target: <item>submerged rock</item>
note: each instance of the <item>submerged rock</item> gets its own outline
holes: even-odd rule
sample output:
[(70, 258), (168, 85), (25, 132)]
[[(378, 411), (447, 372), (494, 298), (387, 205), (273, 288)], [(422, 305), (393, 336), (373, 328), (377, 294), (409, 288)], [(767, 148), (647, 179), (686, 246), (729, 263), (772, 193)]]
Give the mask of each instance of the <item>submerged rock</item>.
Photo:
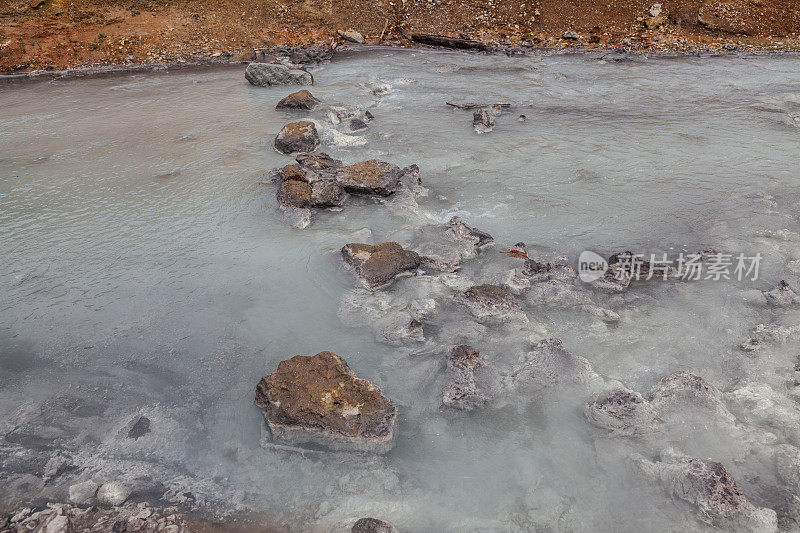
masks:
[(488, 108), (482, 108), (477, 110), (473, 114), (473, 126), (475, 131), (481, 134), (491, 132), (495, 125), (495, 121)]
[(313, 110), (321, 101), (315, 98), (308, 90), (305, 89), (292, 93), (281, 100), (276, 106), (276, 110), (289, 109)]
[(387, 162), (374, 159), (357, 163), (339, 168), (336, 173), (336, 178), (342, 185), (346, 191), (351, 193), (384, 196), (390, 195), (396, 191), (400, 183), (403, 172), (399, 167)]
[(255, 404), (265, 410), (265, 418), (275, 440), (291, 444), (318, 444), (332, 449), (365, 451), (384, 453), (392, 448), (396, 414), (395, 406), (381, 393), (379, 388), (369, 381), (358, 377), (338, 355), (325, 351), (312, 356), (296, 356), (280, 362), (276, 371), (261, 379), (256, 389)]
[(443, 405), (467, 411), (483, 406), (497, 396), (499, 388), (499, 380), (497, 374), (486, 362), (479, 352), (469, 345), (460, 345), (452, 348), (448, 357), (446, 382), (443, 393)]
[(313, 76), (307, 71), (300, 69), (293, 69), (280, 64), (266, 63), (250, 63), (245, 70), (245, 76), (248, 82), (252, 85), (264, 87), (279, 85), (313, 85)]
[(474, 256), (479, 249), (492, 243), (494, 239), (489, 234), (469, 226), (459, 217), (452, 217), (448, 223), (443, 225), (430, 226), (422, 228), (417, 239), (418, 244), (412, 246), (426, 264), (438, 270), (446, 272), (453, 272), (457, 270), (464, 259)]
[(654, 407), (662, 418), (682, 418), (686, 409), (701, 410), (717, 420), (724, 420), (733, 423), (734, 417), (727, 408), (723, 393), (703, 378), (690, 372), (682, 371), (665, 377), (658, 383), (654, 389), (651, 400)]
[(800, 305), (800, 297), (789, 285), (785, 280), (781, 280), (777, 286), (771, 290), (763, 292), (764, 296), (769, 304), (775, 307), (790, 307)]
[(622, 388), (617, 388), (602, 394), (592, 402), (587, 405), (585, 412), (587, 419), (595, 426), (610, 430), (612, 435), (629, 436), (636, 436), (650, 433), (656, 430), (658, 415), (649, 402), (637, 392)]
[(341, 251), (345, 262), (354, 267), (357, 274), (369, 288), (385, 285), (392, 282), (398, 274), (415, 271), (420, 266), (420, 259), (418, 254), (412, 251), (406, 250), (399, 244), (395, 242), (387, 242), (377, 245), (372, 245), (360, 243), (351, 243), (344, 246)]
[(285, 125), (276, 137), (274, 145), (278, 151), (288, 154), (294, 152), (311, 152), (317, 148), (320, 142), (318, 133), (315, 124), (310, 121), (295, 121)]
[(351, 533), (397, 533), (397, 529), (392, 524), (375, 518), (362, 518), (357, 520), (351, 529)]
[(520, 319), (528, 321), (521, 306), (508, 289), (498, 285), (484, 284), (478, 286), (474, 286), (464, 292), (455, 295), (454, 300), (463, 306), (474, 316), (479, 319), (491, 318), (501, 320)]
[(531, 350), (519, 364), (514, 367), (510, 376), (513, 387), (536, 390), (561, 383), (586, 383), (599, 378), (592, 368), (591, 364), (584, 358), (574, 354), (565, 348), (561, 340), (557, 338), (544, 339), (533, 345)]
[(745, 351), (756, 351), (766, 346), (783, 344), (790, 340), (793, 340), (800, 336), (800, 325), (784, 326), (777, 324), (759, 324), (751, 331), (750, 336), (744, 343), (740, 344), (740, 348)]
[(697, 507), (700, 512), (700, 519), (718, 527), (731, 530), (766, 531), (777, 531), (777, 516), (774, 510), (757, 507), (750, 502), (723, 464), (713, 460), (690, 457), (670, 451), (661, 454), (660, 461), (653, 462), (640, 455), (632, 456), (632, 463), (645, 478), (658, 482), (672, 495)]

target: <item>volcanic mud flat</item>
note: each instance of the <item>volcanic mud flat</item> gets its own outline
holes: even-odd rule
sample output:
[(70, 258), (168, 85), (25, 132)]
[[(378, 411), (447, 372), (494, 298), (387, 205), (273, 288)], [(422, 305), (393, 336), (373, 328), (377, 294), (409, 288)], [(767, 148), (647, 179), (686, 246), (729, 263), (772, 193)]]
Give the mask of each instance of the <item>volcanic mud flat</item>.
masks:
[[(0, 528), (80, 526), (92, 517), (127, 528), (191, 528), (194, 513), (213, 514), (224, 529), (255, 512), (265, 529), (283, 531), (527, 531), (541, 529), (589, 531), (796, 529), (800, 515), (800, 413), (796, 371), (800, 324), (800, 175), (800, 63), (796, 57), (660, 58), (574, 55), (492, 56), (382, 49), (310, 67), (314, 85), (257, 87), (245, 81), (244, 66), (2, 86), (0, 95), (0, 230), (7, 253), (0, 267), (0, 499), (7, 505)], [(707, 269), (722, 255), (761, 255), (758, 276), (684, 279), (672, 272), (645, 281), (626, 266), (634, 253), (695, 257)], [(613, 275), (587, 283), (579, 277), (578, 256), (587, 249), (598, 253)], [(305, 151), (276, 151), (276, 135), (294, 122), (307, 122)], [(480, 108), (494, 124), (478, 135), (472, 121)], [(306, 103), (276, 110), (278, 102), (304, 88), (292, 101)], [(655, 259), (642, 272), (656, 273)]]

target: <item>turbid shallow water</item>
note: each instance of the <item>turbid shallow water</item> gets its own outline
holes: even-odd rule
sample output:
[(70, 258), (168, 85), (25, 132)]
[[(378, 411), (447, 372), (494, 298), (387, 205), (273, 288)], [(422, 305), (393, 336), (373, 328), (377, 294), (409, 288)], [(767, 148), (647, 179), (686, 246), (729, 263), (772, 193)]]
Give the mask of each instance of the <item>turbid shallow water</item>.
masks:
[[(369, 328), (348, 328), (336, 317), (341, 298), (354, 288), (353, 276), (342, 268), (338, 250), (348, 241), (400, 239), (406, 230), (458, 216), (495, 237), (497, 244), (464, 267), (464, 275), (478, 282), (497, 282), (521, 262), (496, 252), (524, 240), (532, 257), (566, 253), (574, 261), (582, 250), (686, 253), (706, 248), (764, 256), (758, 280), (641, 284), (630, 291), (653, 298), (621, 313), (620, 323), (609, 327), (577, 311), (525, 305), (531, 327), (516, 333), (490, 326), (480, 349), (489, 360), (512, 365), (531, 336), (559, 337), (569, 350), (588, 359), (596, 372), (645, 394), (665, 375), (688, 369), (727, 393), (749, 384), (767, 384), (791, 405), (798, 344), (790, 342), (748, 354), (737, 347), (757, 323), (797, 324), (797, 311), (769, 309), (757, 296), (783, 279), (798, 287), (800, 249), (800, 59), (788, 57), (603, 60), (586, 56), (505, 57), (410, 51), (383, 51), (343, 56), (315, 71), (314, 95), (326, 101), (363, 105), (375, 115), (359, 147), (336, 146), (328, 132), (320, 149), (347, 163), (378, 157), (403, 166), (417, 163), (428, 193), (415, 216), (356, 198), (340, 212), (316, 212), (311, 227), (296, 231), (283, 222), (266, 174), (292, 160), (271, 148), (275, 133), (298, 114), (273, 109), (290, 88), (257, 88), (246, 84), (241, 67), (0, 86), (0, 449), (0, 500), (66, 499), (66, 487), (79, 479), (121, 479), (136, 489), (135, 495), (215, 508), (265, 512), (277, 527), (295, 531), (344, 530), (358, 516), (379, 516), (407, 531), (522, 530), (629, 531), (707, 528), (694, 509), (632, 473), (625, 457), (636, 452), (651, 456), (660, 450), (589, 425), (582, 412), (589, 395), (564, 388), (543, 396), (510, 395), (500, 404), (467, 415), (440, 408), (446, 346), (393, 346), (378, 342)], [(284, 358), (334, 350), (361, 376), (377, 383), (399, 408), (396, 448), (384, 457), (265, 450), (259, 446), (263, 418), (252, 402), (255, 384)], [(756, 505), (775, 508), (785, 504), (771, 493), (772, 464), (751, 458), (746, 440), (699, 414), (666, 431), (656, 442), (694, 456), (722, 461)], [(499, 117), (494, 132), (480, 136), (471, 129), (471, 112), (450, 109), (444, 101), (511, 101), (519, 106)], [(774, 424), (737, 412), (737, 426), (770, 438), (770, 443), (800, 445), (800, 415), (789, 409), (788, 423)], [(44, 483), (44, 464), (59, 452), (74, 467)], [(126, 437), (129, 425), (140, 414), (151, 419), (151, 432), (135, 440)], [(387, 94), (373, 94), (380, 84), (391, 84)]]

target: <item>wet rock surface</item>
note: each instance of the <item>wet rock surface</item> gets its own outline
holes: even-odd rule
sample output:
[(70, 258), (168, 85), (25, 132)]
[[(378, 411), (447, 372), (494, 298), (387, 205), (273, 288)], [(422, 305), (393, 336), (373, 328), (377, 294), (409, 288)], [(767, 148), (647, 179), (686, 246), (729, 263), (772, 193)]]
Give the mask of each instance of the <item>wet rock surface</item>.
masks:
[(368, 287), (378, 287), (392, 282), (398, 274), (415, 271), (420, 266), (420, 258), (415, 252), (406, 250), (396, 242), (387, 242), (376, 245), (372, 245), (360, 243), (351, 243), (344, 246), (341, 251), (344, 261), (353, 267), (359, 277)]
[(374, 159), (357, 163), (339, 168), (336, 173), (336, 178), (348, 193), (387, 196), (395, 192), (398, 188), (403, 172), (399, 167), (387, 162)]
[(464, 307), (475, 317), (479, 319), (518, 320), (527, 320), (520, 304), (509, 290), (503, 286), (488, 284), (474, 286), (455, 296), (454, 301)]
[(338, 355), (331, 352), (321, 352), (313, 356), (297, 356), (279, 363), (277, 370), (260, 381), (256, 389), (255, 404), (265, 410), (265, 418), (274, 440), (291, 444), (315, 444), (334, 449), (366, 451), (382, 453), (388, 451), (393, 445), (396, 410), (393, 404), (381, 394), (380, 389), (369, 381), (359, 378)]
[(310, 206), (312, 201), (312, 186), (306, 182), (292, 179), (280, 182), (277, 192), (277, 199), (280, 205), (285, 206), (291, 206), (301, 208), (306, 208)]
[(397, 533), (397, 529), (390, 523), (374, 518), (362, 518), (357, 520), (351, 529), (351, 533)]
[(647, 479), (658, 482), (672, 495), (697, 507), (701, 517), (716, 526), (727, 529), (753, 531), (778, 531), (777, 514), (773, 510), (757, 507), (748, 500), (739, 486), (722, 463), (708, 459), (695, 458), (669, 451), (662, 454), (659, 461), (650, 461), (640, 456), (635, 456), (632, 461), (637, 470)]
[(313, 84), (313, 76), (308, 72), (304, 70), (291, 68), (284, 65), (271, 63), (250, 63), (245, 70), (245, 77), (250, 84), (255, 86), (266, 87), (278, 85), (309, 85)]
[(460, 345), (452, 348), (448, 356), (447, 363), (446, 382), (443, 393), (443, 404), (448, 407), (469, 411), (483, 406), (497, 396), (499, 387), (499, 378), (496, 373), (486, 362), (479, 352), (470, 346)]
[(304, 89), (299, 91), (292, 93), (279, 101), (275, 108), (278, 110), (292, 109), (309, 110), (313, 110), (321, 102), (312, 95), (310, 91)]
[(295, 152), (312, 152), (319, 146), (320, 142), (318, 133), (315, 124), (309, 121), (296, 121), (285, 125), (278, 134), (275, 139), (275, 148), (279, 151), (287, 154)]

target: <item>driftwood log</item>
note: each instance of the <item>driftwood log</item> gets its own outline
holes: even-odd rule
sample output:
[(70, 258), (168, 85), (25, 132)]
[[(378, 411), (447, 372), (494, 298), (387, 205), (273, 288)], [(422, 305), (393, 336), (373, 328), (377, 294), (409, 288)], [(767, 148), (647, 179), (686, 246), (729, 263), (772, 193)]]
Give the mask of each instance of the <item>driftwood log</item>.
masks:
[(476, 103), (470, 102), (464, 103), (444, 102), (448, 105), (460, 109), (468, 110), (470, 109), (483, 108), (496, 107), (505, 108), (509, 108), (513, 105), (510, 103)]
[(411, 39), (416, 42), (427, 45), (458, 49), (488, 50), (489, 46), (485, 43), (477, 40), (452, 37), (447, 36), (423, 34), (412, 34)]

